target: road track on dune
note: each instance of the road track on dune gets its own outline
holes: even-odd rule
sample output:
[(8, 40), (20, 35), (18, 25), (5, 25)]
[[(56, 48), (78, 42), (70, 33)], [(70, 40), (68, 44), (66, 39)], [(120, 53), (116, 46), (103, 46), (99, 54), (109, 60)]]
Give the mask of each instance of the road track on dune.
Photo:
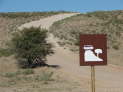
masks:
[[(54, 48), (55, 53), (51, 56), (49, 56), (47, 62), (52, 65), (59, 65), (61, 68), (61, 70), (67, 73), (68, 73), (69, 76), (66, 77), (71, 77), (81, 82), (83, 88), (88, 89), (87, 87), (90, 87), (89, 83), (90, 81), (90, 67), (80, 67), (79, 64), (79, 55), (72, 52), (67, 49), (65, 49), (57, 44), (57, 38), (54, 37), (53, 34), (49, 34), (48, 41), (53, 44), (54, 44), (55, 47)], [(99, 66), (95, 67), (96, 69), (96, 91), (99, 92), (123, 92), (123, 68), (113, 65), (109, 65), (107, 66)], [(49, 29), (50, 26), (55, 22), (75, 15), (79, 13), (66, 13), (64, 14), (60, 14), (52, 16), (35, 21), (34, 21), (24, 24), (19, 27), (19, 29), (23, 29), (24, 27), (28, 28), (32, 26), (35, 27), (39, 27), (39, 26), (43, 28)]]

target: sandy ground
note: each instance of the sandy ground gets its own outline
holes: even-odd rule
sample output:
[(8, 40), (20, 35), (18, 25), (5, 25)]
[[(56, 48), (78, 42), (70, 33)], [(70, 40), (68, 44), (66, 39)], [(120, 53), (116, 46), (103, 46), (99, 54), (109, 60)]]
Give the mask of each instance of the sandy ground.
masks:
[[(79, 54), (76, 54), (72, 52), (67, 49), (65, 49), (57, 44), (57, 40), (59, 40), (52, 35), (54, 34), (49, 34), (48, 41), (55, 45), (54, 49), (55, 53), (51, 56), (49, 56), (47, 62), (52, 65), (59, 65), (61, 70), (66, 73), (68, 74), (67, 78), (71, 77), (72, 78), (79, 81), (83, 87), (83, 89), (87, 89), (88, 91), (89, 92), (90, 90), (90, 67), (88, 66), (79, 66)], [(113, 65), (109, 64), (111, 65), (105, 66), (97, 66), (95, 67), (96, 71), (96, 92), (123, 92), (123, 67), (121, 67)], [(68, 14), (60, 14), (56, 15), (46, 18), (40, 20), (27, 23), (19, 27), (19, 29), (23, 29), (24, 27), (28, 28), (32, 26), (37, 27), (41, 26), (43, 28), (49, 29), (49, 28), (54, 22), (71, 16), (76, 15), (76, 13), (70, 13)]]

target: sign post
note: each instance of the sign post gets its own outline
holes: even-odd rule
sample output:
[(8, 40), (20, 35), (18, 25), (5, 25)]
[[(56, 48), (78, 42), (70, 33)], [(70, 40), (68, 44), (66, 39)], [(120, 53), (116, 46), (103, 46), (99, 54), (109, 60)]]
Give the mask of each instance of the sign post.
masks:
[(80, 66), (91, 66), (91, 86), (92, 92), (95, 92), (95, 66), (100, 65), (107, 65), (107, 40), (106, 35), (102, 34), (87, 34), (83, 35), (84, 34), (80, 35)]
[(95, 67), (93, 66), (91, 66), (91, 88), (92, 92), (95, 92)]

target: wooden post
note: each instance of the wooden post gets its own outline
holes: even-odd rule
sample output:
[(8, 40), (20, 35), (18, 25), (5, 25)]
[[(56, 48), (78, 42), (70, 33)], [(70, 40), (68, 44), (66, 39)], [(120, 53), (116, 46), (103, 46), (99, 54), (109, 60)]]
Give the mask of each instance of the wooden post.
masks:
[(91, 86), (92, 92), (95, 92), (95, 70), (94, 66), (91, 66)]

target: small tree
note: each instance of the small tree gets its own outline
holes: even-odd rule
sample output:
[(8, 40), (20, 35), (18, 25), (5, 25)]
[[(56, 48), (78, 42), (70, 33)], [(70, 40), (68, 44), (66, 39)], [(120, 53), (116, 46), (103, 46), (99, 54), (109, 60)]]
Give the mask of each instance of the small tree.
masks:
[(51, 44), (47, 43), (46, 39), (47, 37), (47, 30), (38, 28), (30, 27), (32, 28), (25, 28), (22, 30), (14, 34), (13, 38), (12, 39), (12, 43), (13, 49), (15, 53), (15, 55), (17, 59), (19, 64), (22, 68), (26, 68), (31, 67), (38, 65), (45, 65), (46, 63), (45, 64), (46, 58), (46, 56), (51, 54), (53, 53), (52, 46)]
[(95, 49), (95, 53), (97, 53), (97, 57), (99, 57), (99, 54), (102, 53), (102, 49)]

